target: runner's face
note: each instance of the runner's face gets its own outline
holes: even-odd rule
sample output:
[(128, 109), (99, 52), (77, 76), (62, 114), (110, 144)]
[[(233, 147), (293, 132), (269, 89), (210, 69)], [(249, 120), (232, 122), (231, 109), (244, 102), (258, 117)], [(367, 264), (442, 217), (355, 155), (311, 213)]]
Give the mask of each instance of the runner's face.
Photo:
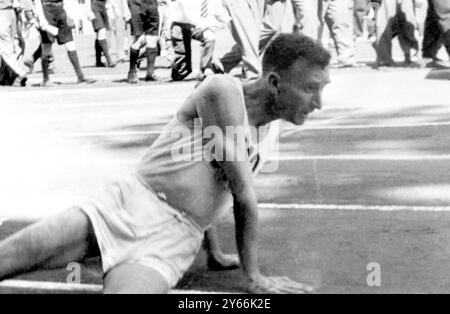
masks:
[(281, 80), (279, 88), (278, 105), (279, 113), (281, 118), (296, 125), (302, 125), (308, 116), (315, 110), (320, 110), (322, 107), (322, 95), (324, 87), (330, 82), (329, 73), (329, 69), (316, 66), (307, 66), (302, 62), (297, 62), (290, 71), (286, 72)]

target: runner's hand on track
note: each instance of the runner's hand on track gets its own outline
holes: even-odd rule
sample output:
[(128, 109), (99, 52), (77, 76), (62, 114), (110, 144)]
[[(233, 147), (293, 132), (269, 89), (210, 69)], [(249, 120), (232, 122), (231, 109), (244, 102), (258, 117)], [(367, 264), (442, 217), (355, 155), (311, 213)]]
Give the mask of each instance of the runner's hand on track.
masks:
[(231, 270), (236, 269), (240, 267), (240, 263), (239, 256), (236, 254), (227, 254), (219, 253), (221, 254), (212, 255), (208, 256), (207, 264), (209, 269), (215, 271), (220, 271)]
[(247, 289), (249, 293), (254, 294), (299, 294), (312, 293), (314, 292), (314, 288), (310, 286), (300, 283), (293, 281), (286, 277), (267, 277), (261, 276), (256, 280), (254, 280), (248, 283)]

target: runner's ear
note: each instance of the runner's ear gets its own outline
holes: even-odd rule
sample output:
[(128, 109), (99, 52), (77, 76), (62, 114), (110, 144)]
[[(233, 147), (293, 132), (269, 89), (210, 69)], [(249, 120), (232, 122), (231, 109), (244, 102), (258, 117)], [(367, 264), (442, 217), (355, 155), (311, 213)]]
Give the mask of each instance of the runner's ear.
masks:
[(280, 94), (279, 93), (279, 87), (281, 79), (281, 78), (279, 74), (275, 72), (272, 72), (267, 75), (267, 80), (271, 94), (276, 95)]

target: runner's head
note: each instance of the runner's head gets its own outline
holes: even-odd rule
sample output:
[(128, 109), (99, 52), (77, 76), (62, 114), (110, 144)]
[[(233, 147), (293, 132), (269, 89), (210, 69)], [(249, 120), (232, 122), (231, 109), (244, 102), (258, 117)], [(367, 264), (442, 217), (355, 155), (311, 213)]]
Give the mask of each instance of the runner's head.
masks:
[(303, 124), (307, 115), (313, 111), (322, 107), (322, 93), (324, 88), (329, 82), (329, 65), (331, 57), (329, 53), (317, 42), (310, 38), (299, 34), (281, 34), (276, 37), (269, 46), (266, 51), (263, 60), (263, 78), (271, 92), (271, 113), (282, 119), (289, 121), (297, 125)]

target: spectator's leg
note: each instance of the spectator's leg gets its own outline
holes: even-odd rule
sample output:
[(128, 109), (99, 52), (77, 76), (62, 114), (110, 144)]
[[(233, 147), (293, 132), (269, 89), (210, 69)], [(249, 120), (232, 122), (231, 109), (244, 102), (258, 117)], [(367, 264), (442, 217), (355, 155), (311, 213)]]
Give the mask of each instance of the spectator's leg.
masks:
[(125, 31), (126, 27), (125, 22), (123, 18), (117, 18), (115, 22), (115, 36), (116, 49), (117, 59), (121, 62), (123, 62), (125, 58), (125, 39), (126, 33)]
[(326, 17), (326, 21), (329, 27), (331, 35), (336, 47), (339, 63), (345, 66), (354, 64), (355, 45), (354, 42), (352, 23), (353, 2), (350, 0), (331, 0), (328, 6)]
[[(98, 30), (97, 35), (98, 49), (96, 46), (96, 50), (100, 50), (97, 52), (102, 52), (106, 59), (107, 65), (109, 67), (115, 67), (116, 64), (112, 61), (109, 50), (107, 39), (107, 29), (105, 28), (100, 28), (102, 29)], [(97, 61), (98, 63), (99, 60), (101, 64), (101, 53), (96, 54)], [(99, 54), (100, 56), (100, 61), (99, 59)]]
[(368, 12), (369, 2), (368, 0), (353, 0), (354, 2), (354, 33), (355, 37), (360, 37), (365, 36), (363, 35), (367, 33), (365, 22), (365, 16), (366, 18)]
[(233, 47), (233, 50), (221, 59), (225, 72), (229, 72), (234, 66), (240, 62), (238, 51), (242, 53), (242, 60), (244, 63), (244, 72), (250, 72), (252, 76), (257, 76), (261, 71), (261, 64), (259, 58), (259, 43), (261, 23), (261, 10), (260, 6), (256, 0), (250, 0), (250, 5), (248, 1), (236, 0), (232, 0), (227, 5), (227, 9), (232, 19), (231, 22), (231, 29), (233, 37), (238, 45), (239, 49)]
[(297, 9), (298, 9), (296, 13), (299, 17), (300, 21), (300, 31), (305, 35), (314, 39), (318, 39), (319, 23), (320, 23), (318, 15), (319, 0), (295, 0)]
[(450, 30), (448, 31), (446, 31), (443, 35), (442, 40), (448, 54), (450, 57)]
[(237, 67), (242, 60), (242, 51), (241, 47), (237, 44), (235, 44), (231, 49), (231, 50), (224, 55), (220, 60), (221, 65), (223, 68), (223, 72), (228, 73), (232, 71), (235, 67)]
[(15, 46), (14, 42), (16, 33), (16, 26), (17, 22), (16, 17), (14, 10), (0, 10), (0, 50), (2, 53), (2, 58), (5, 63), (15, 72), (20, 79), (26, 78), (26, 73), (21, 67), (20, 63), (17, 59), (17, 55), (15, 52)]
[(377, 56), (376, 62), (377, 66), (393, 66), (392, 51), (392, 40), (395, 35), (394, 29), (395, 19), (397, 8), (396, 4), (392, 5), (392, 3), (384, 1), (380, 7), (377, 12), (376, 19), (376, 40), (374, 46)]
[(131, 45), (130, 50), (130, 66), (128, 76), (128, 82), (132, 84), (137, 84), (139, 81), (137, 74), (137, 64), (139, 57), (140, 49), (142, 44), (145, 40), (145, 34), (140, 34), (142, 35), (138, 35), (134, 36), (133, 44)]
[(158, 54), (157, 44), (158, 42), (158, 36), (156, 35), (147, 35), (145, 36), (146, 44), (146, 50), (147, 68), (145, 80), (148, 81), (153, 81), (157, 80), (155, 76), (154, 77), (155, 64), (156, 58)]
[(415, 23), (414, 10), (413, 3), (404, 1), (398, 14), (398, 36), (400, 44), (405, 56), (405, 64), (412, 64), (411, 53), (412, 49), (418, 52), (419, 48), (419, 44), (418, 40), (415, 35), (415, 30), (416, 28)]
[(431, 0), (434, 11), (437, 16), (440, 29), (442, 35), (441, 37), (442, 43), (445, 47), (450, 57), (450, 2), (446, 0)]
[(71, 42), (65, 43), (65, 47), (68, 55), (68, 57), (76, 73), (78, 80), (79, 83), (87, 81), (82, 70), (79, 60), (78, 54), (76, 50), (76, 46), (74, 41), (69, 41)]
[[(191, 34), (184, 31), (184, 28), (191, 27), (184, 24), (178, 23), (173, 23), (171, 29), (171, 40), (174, 53), (174, 58), (172, 64), (172, 71), (171, 76), (174, 81), (180, 81), (187, 77), (192, 71), (191, 66), (191, 59), (187, 60), (187, 50), (191, 49), (190, 46), (186, 47), (186, 42), (189, 46), (191, 42), (191, 38), (186, 39), (184, 34), (191, 36)], [(189, 51), (189, 56), (191, 53)]]
[(42, 44), (42, 55), (41, 60), (42, 64), (43, 82), (42, 84), (45, 86), (49, 84), (50, 83), (49, 68), (51, 59), (52, 51), (52, 45), (50, 44)]
[(216, 35), (212, 30), (208, 29), (204, 30), (200, 29), (194, 29), (192, 34), (192, 38), (201, 42), (200, 61), (200, 73), (199, 78), (200, 80), (204, 78), (204, 73), (206, 69), (210, 67), (213, 57), (216, 39)]
[[(269, 44), (271, 40), (275, 37), (278, 32), (281, 32), (281, 25), (284, 15), (284, 8), (282, 2), (275, 2), (272, 4), (267, 4), (266, 7), (265, 14), (263, 20), (259, 45), (259, 52), (261, 56), (265, 49)], [(293, 28), (292, 24), (291, 31)], [(288, 3), (289, 1), (284, 2)]]
[(432, 59), (436, 59), (439, 50), (441, 46), (441, 34), (442, 34), (437, 15), (434, 10), (433, 4), (429, 0), (429, 5), (425, 22), (424, 35), (422, 53), (423, 58), (428, 59), (428, 58)]

